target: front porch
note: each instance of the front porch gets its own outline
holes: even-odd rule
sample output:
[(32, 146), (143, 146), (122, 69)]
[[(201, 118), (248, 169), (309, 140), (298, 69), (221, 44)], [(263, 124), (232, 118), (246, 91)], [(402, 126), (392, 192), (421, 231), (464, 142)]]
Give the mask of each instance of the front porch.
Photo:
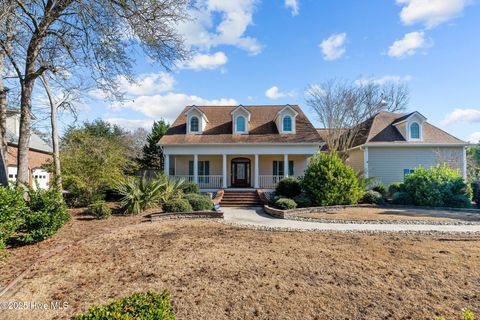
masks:
[(169, 154), (165, 156), (165, 174), (169, 176), (173, 179), (183, 179), (187, 181), (197, 183), (202, 190), (233, 189), (243, 190), (263, 188), (264, 189), (274, 189), (277, 183), (285, 177), (292, 176), (297, 178), (303, 176), (308, 164), (308, 160), (311, 155), (305, 154), (202, 154), (184, 155), (186, 154)]

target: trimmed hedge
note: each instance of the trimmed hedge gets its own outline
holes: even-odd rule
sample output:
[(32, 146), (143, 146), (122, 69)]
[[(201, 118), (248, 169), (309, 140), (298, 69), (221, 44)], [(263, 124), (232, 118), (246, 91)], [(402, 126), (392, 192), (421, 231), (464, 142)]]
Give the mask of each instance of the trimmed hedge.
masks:
[(21, 238), (21, 241), (29, 244), (44, 240), (56, 233), (64, 224), (70, 220), (70, 215), (59, 191), (54, 189), (48, 190), (37, 190), (29, 189), (29, 195), (30, 199), (27, 203), (30, 210), (25, 216), (24, 226), (24, 234)]
[(174, 311), (170, 303), (170, 297), (168, 292), (164, 292), (160, 294), (153, 291), (148, 291), (145, 293), (137, 293), (101, 306), (92, 306), (87, 313), (78, 315), (75, 319), (80, 320), (111, 320), (115, 319), (122, 320), (138, 319), (147, 320), (175, 320), (176, 318)]
[(393, 204), (402, 205), (409, 205), (413, 204), (413, 200), (409, 193), (405, 192), (395, 192), (392, 196), (392, 202)]
[(297, 179), (293, 177), (287, 177), (278, 182), (278, 183), (276, 187), (276, 194), (279, 196), (289, 198), (293, 198), (300, 195), (302, 190), (302, 187), (298, 179)]
[(374, 204), (378, 204), (380, 205), (385, 203), (385, 202), (381, 193), (374, 190), (370, 190), (366, 192), (362, 200), (365, 203)]
[(477, 182), (473, 182), (471, 185), (473, 192), (473, 200), (480, 209), (480, 181), (475, 181)]
[(399, 182), (394, 182), (396, 183), (393, 183), (389, 186), (388, 191), (389, 195), (392, 196), (396, 193), (399, 192), (404, 192), (405, 187), (403, 183)]
[(0, 250), (4, 248), (7, 240), (15, 234), (22, 224), (24, 220), (24, 217), (28, 211), (28, 208), (23, 197), (24, 189), (18, 188), (0, 187)]
[(312, 202), (305, 194), (301, 194), (293, 198), (293, 199), (297, 204), (298, 207), (301, 208), (311, 207), (312, 206)]
[(295, 209), (297, 206), (297, 205), (294, 200), (287, 198), (279, 198), (279, 199), (275, 201), (275, 205), (278, 209), (285, 210)]
[(204, 211), (211, 210), (213, 206), (212, 200), (207, 196), (206, 195), (192, 194), (186, 194), (184, 197), (190, 204), (194, 211)]
[(188, 200), (183, 198), (181, 199), (173, 199), (164, 203), (162, 207), (163, 212), (168, 213), (190, 212), (194, 211)]
[(428, 169), (422, 167), (415, 169), (414, 173), (408, 174), (405, 178), (405, 192), (409, 193), (412, 198), (414, 204), (420, 206), (447, 207), (455, 207), (459, 205), (463, 207), (463, 201), (456, 196), (462, 195), (470, 200), (472, 199), (472, 190), (470, 185), (466, 184), (463, 178), (458, 171), (449, 168), (445, 166), (436, 166)]
[(314, 205), (320, 206), (341, 205), (345, 205), (356, 204), (363, 196), (364, 192), (361, 184), (354, 171), (351, 167), (344, 164), (337, 154), (331, 153), (332, 154), (318, 152), (311, 158), (302, 182), (307, 195), (312, 201)]
[(105, 201), (98, 201), (89, 205), (86, 214), (94, 216), (97, 219), (105, 219), (111, 216), (112, 210), (106, 205)]

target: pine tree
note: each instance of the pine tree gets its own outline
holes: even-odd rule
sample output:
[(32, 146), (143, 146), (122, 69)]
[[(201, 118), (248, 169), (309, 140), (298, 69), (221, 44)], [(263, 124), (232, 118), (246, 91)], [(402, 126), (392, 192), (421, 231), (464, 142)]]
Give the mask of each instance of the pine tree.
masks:
[(144, 169), (154, 169), (163, 170), (164, 164), (164, 158), (162, 150), (157, 144), (161, 137), (165, 135), (170, 125), (163, 119), (154, 122), (151, 133), (148, 135), (146, 144), (143, 148), (143, 158), (139, 161)]

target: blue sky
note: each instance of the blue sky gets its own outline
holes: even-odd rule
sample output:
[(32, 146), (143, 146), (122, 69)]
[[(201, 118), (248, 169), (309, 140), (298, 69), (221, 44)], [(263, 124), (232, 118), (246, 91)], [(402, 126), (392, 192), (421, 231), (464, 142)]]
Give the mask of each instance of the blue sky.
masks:
[(480, 140), (480, 42), (478, 35), (480, 28), (480, 5), (470, 0), (321, 0), (198, 0), (197, 9), (191, 11), (192, 21), (179, 27), (188, 44), (195, 52), (191, 60), (184, 63), (171, 73), (166, 72), (143, 57), (138, 55), (135, 70), (137, 77), (136, 85), (119, 78), (126, 95), (131, 100), (122, 104), (102, 102), (100, 94), (91, 91), (88, 112), (82, 113), (83, 119), (101, 118), (131, 128), (142, 126), (148, 128), (155, 119), (163, 118), (172, 121), (184, 106), (190, 104), (299, 104), (316, 125), (315, 115), (305, 103), (304, 92), (308, 86), (333, 78), (405, 81), (411, 89), (410, 110), (419, 110), (430, 122), (463, 139)]

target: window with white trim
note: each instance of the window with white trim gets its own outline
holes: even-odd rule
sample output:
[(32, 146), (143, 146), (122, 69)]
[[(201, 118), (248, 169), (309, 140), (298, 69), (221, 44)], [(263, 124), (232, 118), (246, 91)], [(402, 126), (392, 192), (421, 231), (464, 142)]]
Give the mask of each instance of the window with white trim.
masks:
[(292, 118), (290, 116), (287, 116), (283, 117), (283, 132), (292, 132)]
[(198, 117), (194, 116), (190, 118), (190, 131), (193, 132), (199, 132), (199, 121)]
[(411, 139), (420, 139), (420, 125), (417, 123), (415, 122), (410, 125), (410, 135)]
[(403, 169), (404, 177), (405, 177), (410, 174), (415, 172), (415, 170), (413, 169)]
[(238, 116), (236, 119), (236, 132), (242, 133), (246, 132), (246, 121), (244, 116)]

